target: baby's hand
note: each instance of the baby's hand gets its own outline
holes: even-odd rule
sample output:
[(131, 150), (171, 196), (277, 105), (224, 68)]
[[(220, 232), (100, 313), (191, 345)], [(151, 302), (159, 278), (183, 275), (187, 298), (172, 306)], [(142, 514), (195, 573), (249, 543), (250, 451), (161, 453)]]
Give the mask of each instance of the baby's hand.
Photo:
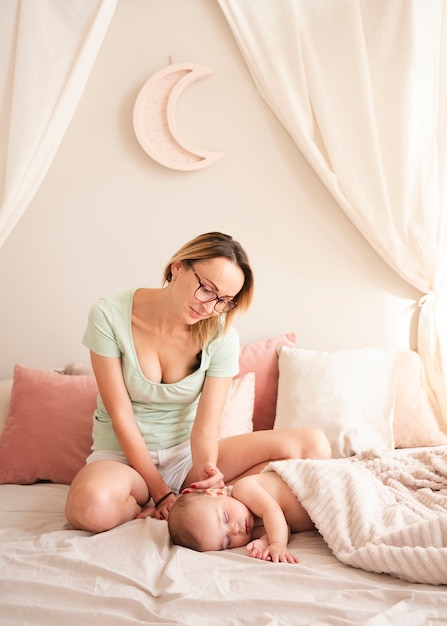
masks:
[(246, 549), (251, 553), (250, 556), (254, 558), (263, 559), (263, 555), (268, 547), (268, 543), (267, 536), (265, 535), (260, 538), (253, 540), (246, 545)]
[(298, 563), (299, 561), (298, 557), (289, 552), (287, 546), (279, 543), (272, 543), (264, 550), (263, 557), (262, 555), (263, 560), (270, 560), (273, 562), (294, 563)]

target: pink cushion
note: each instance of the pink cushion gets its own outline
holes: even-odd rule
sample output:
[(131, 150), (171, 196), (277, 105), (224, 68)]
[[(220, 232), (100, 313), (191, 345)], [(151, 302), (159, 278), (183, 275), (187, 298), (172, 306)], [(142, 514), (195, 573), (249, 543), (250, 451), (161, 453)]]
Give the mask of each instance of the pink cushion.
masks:
[(255, 372), (255, 399), (253, 419), (253, 430), (259, 430), (272, 429), (275, 420), (279, 370), (278, 369), (278, 357), (276, 349), (280, 345), (294, 347), (296, 339), (295, 333), (286, 333), (260, 342), (243, 345), (240, 352), (240, 371), (238, 377), (250, 372)]
[[(97, 387), (95, 379), (92, 375), (65, 375), (51, 371), (33, 369), (18, 365), (14, 369), (11, 395), (5, 428), (0, 435), (0, 483), (29, 484), (42, 480), (70, 484), (75, 475), (84, 464), (92, 444), (92, 417), (96, 407)], [(255, 377), (253, 373), (249, 373), (232, 382), (221, 420), (220, 437), (226, 437), (251, 431), (255, 388)]]
[[(0, 483), (29, 484), (42, 480), (70, 484), (75, 475), (83, 465), (91, 449), (92, 416), (96, 407), (97, 385), (94, 377), (90, 375), (66, 375), (47, 370), (42, 370), (16, 365), (6, 426), (0, 436)], [(278, 381), (278, 357), (275, 349), (280, 345), (294, 346), (296, 338), (293, 332), (241, 347), (239, 378), (250, 372), (255, 372), (255, 395), (253, 425), (254, 430), (271, 429), (275, 418)], [(237, 385), (239, 394), (247, 392), (238, 381)], [(229, 393), (229, 403), (233, 396)]]
[(249, 373), (232, 381), (221, 417), (219, 431), (219, 438), (223, 438), (250, 432), (253, 430), (253, 416), (255, 389), (255, 377), (254, 373)]
[(70, 376), (44, 370), (39, 370), (16, 365), (6, 426), (0, 437), (0, 483), (30, 484), (42, 479), (59, 483), (70, 484), (75, 475), (83, 465), (91, 447), (92, 416), (96, 406), (97, 386), (94, 376)]

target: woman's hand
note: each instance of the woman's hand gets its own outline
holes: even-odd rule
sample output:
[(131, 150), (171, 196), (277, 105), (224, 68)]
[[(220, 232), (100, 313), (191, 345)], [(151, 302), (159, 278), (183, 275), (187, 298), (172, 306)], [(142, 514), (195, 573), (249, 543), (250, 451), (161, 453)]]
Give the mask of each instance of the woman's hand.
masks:
[(167, 520), (169, 516), (170, 509), (171, 509), (177, 497), (174, 493), (170, 493), (167, 497), (163, 499), (159, 505), (155, 507), (155, 511), (154, 518), (161, 520)]
[(135, 519), (144, 519), (148, 517), (155, 517), (157, 512), (157, 509), (152, 505), (147, 505), (137, 514)]
[(223, 473), (213, 464), (209, 462), (205, 462), (200, 473), (200, 480), (193, 483), (189, 486), (189, 490), (200, 491), (204, 491), (211, 488), (221, 488), (225, 486)]
[(171, 493), (156, 507), (153, 505), (147, 505), (137, 514), (135, 519), (144, 519), (150, 517), (160, 520), (167, 520), (169, 516), (170, 509), (171, 509), (177, 497), (175, 494)]

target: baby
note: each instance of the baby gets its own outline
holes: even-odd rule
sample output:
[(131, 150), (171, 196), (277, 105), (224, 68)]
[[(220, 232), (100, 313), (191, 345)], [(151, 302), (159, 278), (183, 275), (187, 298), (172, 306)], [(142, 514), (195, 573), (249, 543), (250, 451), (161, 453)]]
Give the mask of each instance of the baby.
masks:
[(290, 552), (287, 547), (291, 532), (301, 532), (315, 529), (314, 525), (308, 515), (286, 483), (273, 470), (239, 479), (232, 488), (214, 489), (199, 493), (192, 493), (188, 490), (178, 497), (171, 509), (168, 520), (169, 530), (173, 543), (199, 551), (214, 551), (246, 545), (252, 557), (273, 562), (298, 563), (298, 558)]

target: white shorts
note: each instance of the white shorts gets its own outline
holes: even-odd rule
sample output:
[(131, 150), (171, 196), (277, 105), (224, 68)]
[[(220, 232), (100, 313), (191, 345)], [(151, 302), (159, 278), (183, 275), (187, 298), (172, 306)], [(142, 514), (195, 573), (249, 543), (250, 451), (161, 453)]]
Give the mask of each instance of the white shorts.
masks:
[[(156, 451), (149, 451), (152, 459), (160, 474), (166, 483), (175, 494), (179, 493), (188, 473), (192, 466), (192, 460), (189, 440), (169, 448)], [(106, 450), (94, 450), (86, 460), (87, 464), (92, 462), (104, 460), (110, 460), (131, 465), (122, 451)]]

